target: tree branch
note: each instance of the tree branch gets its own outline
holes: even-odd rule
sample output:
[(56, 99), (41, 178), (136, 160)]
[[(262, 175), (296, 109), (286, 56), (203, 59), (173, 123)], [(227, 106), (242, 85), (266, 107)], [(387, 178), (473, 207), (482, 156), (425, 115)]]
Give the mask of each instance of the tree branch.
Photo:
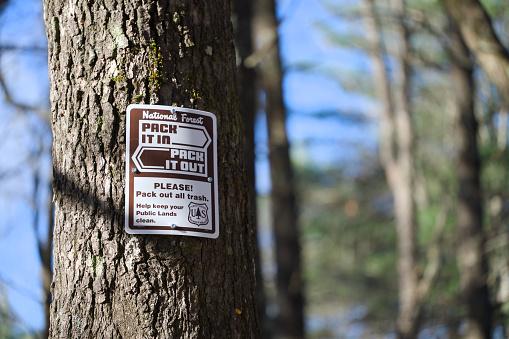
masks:
[(452, 18), (456, 23), (466, 44), (475, 57), (481, 67), (496, 88), (505, 108), (509, 108), (509, 54), (494, 31), (490, 18), (478, 0), (442, 0), (442, 2)]

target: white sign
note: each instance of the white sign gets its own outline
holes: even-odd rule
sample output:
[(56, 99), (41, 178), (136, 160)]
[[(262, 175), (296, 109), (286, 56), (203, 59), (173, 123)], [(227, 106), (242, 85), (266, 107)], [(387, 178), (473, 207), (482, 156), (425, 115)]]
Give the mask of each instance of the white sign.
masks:
[(212, 113), (175, 107), (148, 105), (130, 105), (127, 110), (126, 163), (126, 219), (125, 228), (128, 233), (139, 234), (161, 234), (182, 235), (215, 238), (219, 235), (219, 216), (217, 184), (217, 133), (216, 118)]

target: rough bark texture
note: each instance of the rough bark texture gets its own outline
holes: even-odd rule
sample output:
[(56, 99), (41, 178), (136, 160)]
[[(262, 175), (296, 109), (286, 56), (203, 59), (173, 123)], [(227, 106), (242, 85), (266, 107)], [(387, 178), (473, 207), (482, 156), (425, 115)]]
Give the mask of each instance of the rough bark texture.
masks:
[(480, 176), (481, 169), (477, 145), (477, 122), (474, 112), (474, 90), (472, 74), (472, 68), (469, 62), (469, 52), (455, 26), (450, 34), (451, 40), (451, 61), (452, 69), (451, 74), (455, 105), (457, 156), (458, 193), (457, 216), (457, 226), (459, 238), (458, 247), (458, 262), (460, 274), (460, 290), (462, 302), (465, 308), (465, 337), (474, 339), (491, 338), (491, 310), (488, 291), (487, 280), (488, 269), (485, 256)]
[(478, 0), (442, 0), (442, 2), (460, 30), (463, 39), (468, 48), (474, 55), (477, 61), (483, 70), (496, 87), (502, 102), (505, 109), (509, 109), (509, 54), (500, 41), (495, 33), (488, 15)]
[(398, 257), (397, 262), (399, 297), (399, 306), (397, 324), (398, 337), (403, 338), (413, 338), (417, 336), (420, 311), (420, 303), (418, 296), (418, 289), (419, 281), (416, 269), (416, 241), (415, 234), (416, 228), (415, 203), (413, 197), (413, 155), (415, 138), (410, 113), (409, 101), (408, 97), (410, 72), (409, 59), (408, 32), (404, 22), (405, 10), (405, 5), (403, 0), (392, 1), (392, 10), (396, 19), (396, 30), (399, 68), (396, 79), (396, 85), (393, 90), (384, 60), (385, 50), (380, 33), (382, 28), (377, 15), (373, 0), (365, 0), (365, 25), (372, 55), (372, 60), (376, 93), (378, 98), (383, 104), (381, 118), (380, 157), (390, 187), (394, 198), (394, 208), (396, 228), (398, 237)]
[[(44, 0), (49, 49), (53, 135), (55, 224), (54, 235), (54, 272), (50, 338), (249, 338), (258, 336), (253, 255), (254, 234), (249, 215), (249, 197), (247, 181), (243, 171), (242, 132), (236, 94), (234, 49), (228, 0), (211, 0), (84, 1)], [(128, 235), (124, 230), (125, 111), (129, 103), (170, 104), (214, 112), (218, 119), (218, 153), (220, 232), (219, 239), (172, 236)]]
[(276, 282), (277, 295), (276, 300), (279, 311), (275, 324), (274, 335), (279, 338), (300, 338), (304, 336), (303, 295), (303, 283), (301, 273), (301, 267), (299, 233), (297, 222), (297, 207), (294, 186), (293, 173), (289, 153), (289, 145), (286, 130), (286, 110), (284, 104), (282, 86), (283, 73), (280, 58), (276, 16), (274, 0), (262, 0), (257, 2), (256, 26), (261, 45), (261, 54), (262, 64), (260, 68), (261, 79), (266, 96), (266, 110), (268, 130), (269, 156), (272, 186), (271, 195), (272, 221), (275, 237), (277, 271)]
[[(232, 4), (234, 16), (236, 43), (238, 59), (240, 110), (244, 125), (244, 142), (246, 162), (246, 166), (249, 182), (251, 202), (251, 215), (256, 226), (257, 224), (256, 216), (257, 208), (257, 197), (255, 177), (255, 127), (256, 113), (259, 107), (257, 97), (257, 79), (254, 67), (246, 65), (246, 60), (254, 53), (253, 40), (253, 28), (254, 6), (252, 0), (232, 0)], [(256, 285), (257, 303), (262, 337), (266, 339), (270, 338), (270, 327), (266, 313), (266, 300), (261, 265), (261, 261), (258, 243), (255, 246)]]

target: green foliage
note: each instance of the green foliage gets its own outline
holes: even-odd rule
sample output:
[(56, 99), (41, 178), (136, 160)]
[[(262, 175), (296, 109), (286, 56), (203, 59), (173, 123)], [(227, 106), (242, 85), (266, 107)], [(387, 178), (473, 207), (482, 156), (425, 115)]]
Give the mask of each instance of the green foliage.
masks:
[(480, 0), (481, 3), (488, 14), (491, 18), (502, 18), (505, 16), (507, 19), (507, 14), (509, 11), (509, 3), (505, 0)]
[(36, 339), (38, 335), (25, 330), (21, 323), (11, 309), (9, 305), (5, 294), (1, 285), (0, 286), (0, 339)]
[(492, 194), (505, 194), (509, 185), (509, 154), (507, 151), (499, 149), (496, 144), (492, 143), (481, 144), (480, 150), (481, 162), (483, 164), (482, 177), (483, 188)]
[(367, 44), (364, 38), (360, 33), (354, 34), (350, 32), (348, 33), (339, 32), (334, 30), (328, 25), (321, 22), (316, 22), (316, 28), (320, 30), (326, 37), (328, 41), (332, 44), (338, 45), (344, 48), (360, 49), (367, 49)]
[(361, 302), (367, 307), (370, 320), (390, 319), (396, 310), (393, 306), (396, 297), (395, 274), (395, 233), (392, 224), (392, 216), (385, 207), (388, 197), (387, 187), (379, 164), (366, 159), (366, 166), (362, 172), (351, 174), (352, 170), (345, 167), (325, 169), (304, 165), (297, 167), (298, 186), (302, 209), (300, 217), (302, 232), (308, 307), (312, 313), (324, 314), (329, 311), (336, 312), (338, 307), (345, 308)]
[[(459, 285), (459, 274), (456, 262), (458, 236), (456, 228), (456, 194), (457, 190), (455, 120), (453, 113), (454, 89), (451, 88), (448, 38), (449, 22), (440, 2), (429, 0), (407, 0), (405, 23), (408, 29), (411, 52), (410, 69), (411, 79), (408, 94), (416, 138), (414, 158), (414, 185), (418, 227), (417, 238), (419, 258), (418, 276), (422, 275), (429, 263), (428, 252), (431, 246), (438, 244), (440, 269), (438, 276), (425, 300), (424, 322), (455, 326), (461, 320), (463, 309), (458, 301)], [(391, 211), (392, 201), (383, 205), (383, 212), (376, 208), (378, 200), (390, 197), (383, 175), (366, 176), (362, 169), (355, 176), (347, 175), (344, 168), (322, 171), (301, 168), (299, 174), (304, 205), (301, 218), (306, 248), (307, 277), (310, 282), (310, 302), (320, 306), (337, 300), (344, 304), (361, 302), (369, 308), (368, 314), (374, 318), (394, 317), (396, 299), (396, 240)], [(500, 104), (496, 93), (480, 72), (476, 72), (478, 93), (477, 110), (480, 126), (480, 146), (482, 166), (482, 181), (489, 256), (491, 266), (490, 281), (493, 296), (500, 295), (503, 267), (508, 268), (509, 247), (496, 239), (508, 234), (506, 225), (509, 220), (507, 187), (509, 187), (509, 152), (495, 143), (500, 127), (496, 117), (500, 110)], [(388, 2), (375, 2), (383, 27), (381, 32), (387, 53), (384, 57), (392, 89), (398, 88), (397, 78), (399, 65), (393, 56), (398, 49), (398, 42), (394, 40), (394, 17)], [(323, 71), (320, 67), (307, 64), (305, 70), (332, 74), (344, 88), (354, 94), (373, 98), (372, 76), (365, 70), (339, 69)], [(358, 29), (337, 31), (326, 23), (315, 25), (327, 40), (340, 48), (357, 49), (361, 54), (369, 55), (363, 32)], [(503, 41), (509, 41), (507, 33), (509, 2), (497, 0), (483, 0), (483, 4), (488, 10)], [(334, 16), (362, 28), (362, 9), (359, 3), (345, 6), (325, 1), (325, 6)], [(443, 230), (437, 233), (438, 219), (446, 202), (450, 205)], [(354, 215), (345, 215), (347, 202), (356, 202), (359, 211)], [(362, 168), (366, 168), (372, 164), (365, 158)], [(509, 306), (509, 297), (499, 303)], [(327, 181), (328, 189), (322, 182)]]

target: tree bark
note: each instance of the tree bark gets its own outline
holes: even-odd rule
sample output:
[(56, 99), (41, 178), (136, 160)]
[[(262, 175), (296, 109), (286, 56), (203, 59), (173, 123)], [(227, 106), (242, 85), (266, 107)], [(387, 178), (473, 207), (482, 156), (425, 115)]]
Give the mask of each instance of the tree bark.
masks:
[(257, 2), (257, 11), (256, 18), (257, 33), (260, 38), (262, 64), (260, 68), (260, 75), (266, 97), (266, 110), (268, 130), (269, 156), (272, 186), (271, 195), (272, 220), (275, 236), (277, 273), (276, 277), (277, 303), (279, 313), (276, 319), (274, 333), (277, 338), (302, 338), (304, 334), (304, 319), (303, 310), (304, 302), (302, 282), (299, 232), (297, 221), (297, 208), (294, 185), (293, 172), (289, 152), (289, 145), (286, 130), (286, 110), (284, 105), (282, 84), (283, 74), (280, 57), (275, 4), (274, 0), (262, 0)]
[(457, 226), (459, 238), (457, 256), (460, 274), (460, 293), (465, 309), (466, 323), (465, 338), (491, 338), (491, 310), (487, 282), (488, 269), (485, 254), (481, 189), (480, 179), (481, 173), (481, 168), (477, 143), (477, 129), (478, 124), (475, 116), (473, 99), (474, 95), (473, 73), (468, 50), (456, 27), (454, 25), (450, 35), (451, 45), (451, 74), (454, 96), (455, 108), (457, 155), (458, 199), (457, 210)]
[[(243, 165), (242, 131), (236, 93), (236, 73), (232, 31), (228, 0), (187, 1), (149, 0), (141, 2), (130, 0), (91, 2), (71, 2), (60, 0), (44, 0), (45, 18), (49, 43), (49, 62), (53, 135), (55, 224), (54, 233), (54, 273), (52, 293), (50, 338), (251, 338), (259, 336), (255, 296), (254, 248), (255, 234), (249, 215), (249, 192)], [(131, 235), (124, 232), (125, 146), (125, 113), (129, 103), (144, 103), (181, 106), (214, 112), (218, 119), (218, 160), (220, 219), (220, 236), (216, 239), (177, 236)]]
[(496, 35), (488, 15), (478, 0), (442, 0), (442, 2), (460, 30), (462, 37), (469, 50), (473, 53), (480, 66), (495, 86), (505, 109), (509, 109), (509, 54)]

